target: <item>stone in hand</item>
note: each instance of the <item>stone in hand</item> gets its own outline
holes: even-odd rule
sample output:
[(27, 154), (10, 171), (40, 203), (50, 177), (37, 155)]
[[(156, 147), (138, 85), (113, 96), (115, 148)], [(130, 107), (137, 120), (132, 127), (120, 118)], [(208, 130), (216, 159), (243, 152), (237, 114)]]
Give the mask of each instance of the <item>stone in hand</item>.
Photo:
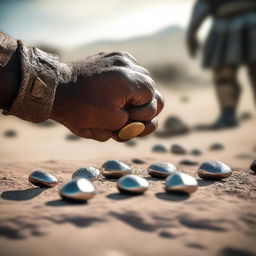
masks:
[(77, 178), (85, 178), (92, 181), (97, 179), (99, 177), (100, 173), (99, 169), (95, 168), (96, 167), (87, 166), (85, 167), (83, 167), (76, 170), (72, 175), (72, 179)]
[(132, 174), (132, 170), (129, 166), (125, 164), (120, 161), (114, 160), (111, 160), (104, 162), (101, 168), (102, 174), (104, 177), (112, 179), (119, 178), (125, 175)]
[(128, 140), (133, 138), (139, 135), (144, 131), (145, 127), (145, 125), (143, 123), (139, 122), (133, 122), (128, 124), (119, 130), (118, 137), (123, 140)]
[(230, 167), (223, 163), (219, 161), (210, 160), (212, 161), (208, 161), (201, 164), (197, 172), (199, 177), (203, 179), (214, 180), (220, 180), (229, 177), (232, 173), (232, 171)]
[(149, 185), (148, 181), (140, 176), (134, 175), (130, 174), (132, 175), (127, 175), (123, 177), (120, 178), (117, 182), (117, 188), (118, 188), (120, 192), (124, 193), (135, 194), (139, 194), (143, 193), (148, 189)]
[(166, 178), (165, 185), (165, 191), (168, 192), (175, 192), (192, 193), (196, 191), (198, 187), (198, 185), (196, 179), (191, 176), (180, 172), (177, 172), (173, 174)]
[(159, 163), (151, 164), (148, 168), (148, 172), (152, 177), (159, 178), (163, 178), (163, 179), (176, 172), (177, 170), (176, 166), (174, 164), (167, 162), (161, 162), (163, 163)]
[(48, 173), (40, 170), (35, 170), (37, 171), (33, 171), (29, 176), (29, 182), (37, 186), (42, 187), (52, 187), (56, 186), (58, 181), (57, 180), (55, 177)]
[(68, 201), (80, 202), (89, 200), (95, 196), (96, 192), (94, 185), (88, 180), (84, 178), (76, 178), (68, 182), (61, 188), (59, 192), (62, 198)]

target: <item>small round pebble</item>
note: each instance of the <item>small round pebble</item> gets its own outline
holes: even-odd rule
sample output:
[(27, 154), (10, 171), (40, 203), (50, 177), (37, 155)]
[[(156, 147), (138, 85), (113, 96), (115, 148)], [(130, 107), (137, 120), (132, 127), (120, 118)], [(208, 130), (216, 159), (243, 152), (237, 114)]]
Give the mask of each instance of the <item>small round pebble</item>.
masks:
[(132, 170), (129, 166), (122, 162), (117, 160), (110, 160), (103, 163), (103, 164), (101, 168), (102, 174), (104, 177), (112, 179), (119, 178), (125, 175), (132, 174)]
[(136, 164), (143, 164), (147, 163), (143, 160), (138, 158), (134, 158), (133, 160), (132, 158), (132, 162)]
[(254, 160), (251, 165), (250, 168), (252, 171), (256, 172), (256, 160)]
[(118, 136), (120, 139), (127, 140), (131, 139), (139, 135), (144, 131), (145, 127), (145, 125), (143, 123), (139, 122), (134, 122), (127, 124), (127, 125), (120, 129), (119, 133), (118, 131)]
[(200, 164), (198, 162), (191, 159), (184, 159), (179, 162), (181, 165), (187, 165), (194, 166)]
[(159, 178), (163, 178), (163, 179), (176, 172), (177, 170), (176, 166), (174, 164), (167, 162), (161, 162), (163, 163), (159, 163), (151, 164), (148, 168), (148, 172), (152, 177)]
[(225, 148), (223, 144), (221, 143), (216, 143), (212, 144), (209, 148), (209, 150), (223, 150)]
[(76, 170), (72, 175), (72, 179), (77, 178), (85, 178), (92, 181), (97, 179), (99, 177), (100, 173), (99, 169), (95, 168), (96, 167), (87, 166), (85, 167), (83, 167)]
[(35, 170), (37, 171), (34, 171), (30, 174), (28, 179), (31, 184), (41, 187), (52, 187), (56, 186), (58, 181), (57, 180), (54, 176), (46, 172), (39, 170)]
[(67, 139), (65, 140), (77, 141), (75, 140), (79, 140), (82, 138), (78, 136), (71, 133), (69, 134), (67, 134), (65, 138)]
[(86, 201), (92, 198), (96, 195), (96, 191), (94, 185), (89, 180), (82, 178), (77, 178), (68, 182), (63, 186), (62, 187), (59, 192), (62, 198), (68, 201), (72, 201), (77, 202)]
[(137, 144), (138, 143), (134, 140), (128, 140), (130, 141), (126, 141), (125, 144), (127, 146), (131, 147), (135, 147)]
[(200, 166), (197, 173), (200, 178), (210, 180), (220, 180), (229, 177), (232, 173), (232, 171), (230, 167), (223, 163), (219, 161), (218, 161), (213, 160), (202, 163)]
[(120, 178), (117, 182), (117, 188), (118, 188), (120, 192), (124, 193), (135, 194), (139, 194), (143, 193), (148, 189), (149, 185), (148, 181), (140, 176), (134, 175), (130, 174), (132, 175), (127, 175), (123, 177)]
[(191, 193), (195, 192), (198, 188), (198, 184), (196, 180), (196, 179), (191, 176), (180, 172), (177, 172), (173, 174), (166, 178), (165, 183), (165, 191), (168, 192), (176, 192)]
[(201, 155), (203, 154), (203, 151), (199, 149), (192, 149), (191, 152), (192, 155), (198, 155), (196, 156)]
[(15, 130), (11, 129), (8, 129), (10, 130), (6, 130), (4, 133), (4, 137), (12, 138), (17, 136), (17, 132)]
[(186, 149), (182, 146), (177, 144), (173, 144), (171, 147), (170, 151), (175, 154), (186, 154)]
[(152, 151), (155, 152), (163, 153), (167, 152), (167, 148), (163, 145), (161, 144), (157, 144), (152, 147)]

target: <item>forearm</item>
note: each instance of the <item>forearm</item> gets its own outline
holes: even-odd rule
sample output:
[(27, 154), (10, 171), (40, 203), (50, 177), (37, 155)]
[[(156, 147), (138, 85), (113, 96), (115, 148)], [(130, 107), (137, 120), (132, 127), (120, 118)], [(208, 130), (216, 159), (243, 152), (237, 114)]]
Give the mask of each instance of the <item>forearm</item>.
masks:
[(194, 36), (201, 25), (205, 19), (211, 12), (211, 8), (209, 4), (208, 0), (198, 0), (193, 9), (189, 25), (188, 29), (188, 33), (189, 37), (190, 35)]
[(17, 51), (17, 41), (8, 36), (3, 33), (0, 33), (0, 109), (9, 109), (12, 104), (18, 93), (19, 86), (20, 82), (20, 63)]
[(41, 122), (50, 118), (55, 97), (55, 92), (60, 79), (60, 75), (61, 65), (57, 56), (44, 52), (34, 47), (29, 46), (18, 40), (11, 39), (5, 34), (1, 33), (0, 50), (1, 63), (0, 84), (0, 107), (4, 109), (4, 114), (9, 115), (14, 115), (24, 120), (35, 122)]

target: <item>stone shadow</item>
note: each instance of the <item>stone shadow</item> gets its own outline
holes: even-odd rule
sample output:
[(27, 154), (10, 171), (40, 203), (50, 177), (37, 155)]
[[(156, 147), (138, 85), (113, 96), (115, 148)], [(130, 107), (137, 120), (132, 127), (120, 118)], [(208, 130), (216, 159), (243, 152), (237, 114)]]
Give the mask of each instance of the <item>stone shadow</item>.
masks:
[(4, 191), (1, 195), (1, 197), (5, 200), (21, 201), (30, 200), (42, 193), (47, 188), (28, 188), (30, 189), (20, 190)]

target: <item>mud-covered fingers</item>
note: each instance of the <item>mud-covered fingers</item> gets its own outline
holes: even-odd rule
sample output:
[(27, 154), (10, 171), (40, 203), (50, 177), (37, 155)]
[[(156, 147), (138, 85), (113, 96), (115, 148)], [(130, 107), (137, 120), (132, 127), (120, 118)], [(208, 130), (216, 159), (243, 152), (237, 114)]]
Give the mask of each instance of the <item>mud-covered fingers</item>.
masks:
[(153, 132), (157, 129), (158, 125), (158, 119), (156, 118), (152, 119), (151, 121), (145, 122), (144, 123), (145, 127), (144, 131), (138, 136), (145, 136)]
[(116, 52), (113, 52), (105, 54), (104, 57), (105, 58), (116, 56), (126, 57), (134, 63), (136, 64), (138, 63), (135, 57), (134, 57), (130, 54), (126, 52), (120, 51)]
[(157, 110), (155, 116), (157, 116), (162, 110), (164, 106), (165, 102), (163, 97), (159, 91), (157, 90), (156, 89), (155, 96), (157, 103)]
[(157, 111), (157, 104), (158, 106), (157, 100), (155, 97), (151, 102), (142, 106), (130, 106), (126, 109), (129, 115), (129, 119), (132, 120), (142, 121), (146, 121), (150, 120), (156, 115)]

